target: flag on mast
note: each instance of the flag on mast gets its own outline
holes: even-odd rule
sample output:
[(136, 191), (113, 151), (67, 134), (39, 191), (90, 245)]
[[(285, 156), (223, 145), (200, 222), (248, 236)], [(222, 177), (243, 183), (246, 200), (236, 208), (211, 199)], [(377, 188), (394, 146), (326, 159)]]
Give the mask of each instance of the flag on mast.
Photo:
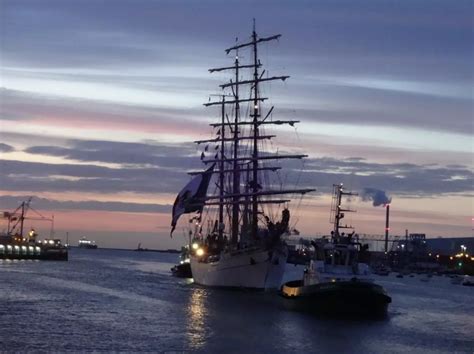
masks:
[(215, 164), (214, 163), (211, 167), (194, 177), (179, 193), (173, 205), (172, 215), (171, 230), (170, 235), (172, 238), (172, 234), (175, 229), (179, 217), (183, 214), (194, 212), (201, 212), (204, 205), (204, 201), (203, 199), (206, 195), (207, 191)]

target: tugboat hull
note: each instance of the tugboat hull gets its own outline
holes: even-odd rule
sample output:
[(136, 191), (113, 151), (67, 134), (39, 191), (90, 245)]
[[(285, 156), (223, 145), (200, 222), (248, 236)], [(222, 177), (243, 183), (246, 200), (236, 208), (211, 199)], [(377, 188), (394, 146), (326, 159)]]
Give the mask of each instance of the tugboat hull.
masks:
[(285, 304), (290, 310), (300, 311), (317, 314), (334, 315), (357, 315), (374, 316), (378, 317), (386, 315), (389, 303), (391, 303), (391, 299), (381, 286), (370, 282), (358, 281), (341, 281), (326, 283), (321, 283), (304, 286), (302, 281), (292, 281), (283, 285), (281, 294), (285, 299)]

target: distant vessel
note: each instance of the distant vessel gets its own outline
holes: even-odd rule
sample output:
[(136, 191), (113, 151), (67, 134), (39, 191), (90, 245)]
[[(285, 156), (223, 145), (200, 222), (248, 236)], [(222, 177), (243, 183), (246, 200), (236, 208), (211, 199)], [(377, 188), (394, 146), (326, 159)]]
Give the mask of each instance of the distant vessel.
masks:
[(134, 251), (143, 252), (148, 251), (148, 250), (147, 248), (143, 248), (141, 247), (141, 243), (139, 243), (137, 247)]
[(80, 248), (93, 249), (97, 249), (98, 247), (95, 241), (88, 240), (86, 237), (82, 237), (79, 241), (78, 243), (78, 247)]
[[(211, 124), (214, 130), (212, 139), (195, 141), (206, 145), (200, 159), (210, 167), (204, 172), (194, 173), (195, 177), (179, 193), (173, 207), (172, 233), (180, 214), (196, 212), (194, 236), (197, 240), (197, 248), (190, 251), (190, 264), (194, 282), (205, 286), (245, 288), (263, 290), (280, 288), (288, 254), (287, 246), (280, 237), (288, 231), (290, 212), (286, 205), (290, 200), (274, 198), (272, 196), (290, 194), (304, 194), (315, 189), (296, 189), (270, 188), (279, 185), (277, 177), (271, 177), (280, 167), (267, 164), (273, 160), (286, 159), (301, 159), (307, 155), (283, 154), (268, 149), (266, 142), (275, 137), (264, 132), (266, 126), (288, 124), (292, 126), (299, 121), (272, 119), (273, 106), (264, 113), (263, 104), (268, 98), (261, 96), (263, 82), (279, 80), (284, 81), (290, 76), (266, 76), (258, 56), (258, 48), (261, 43), (279, 39), (281, 35), (260, 38), (256, 32), (255, 25), (249, 42), (235, 45), (227, 49), (225, 53), (236, 53), (233, 65), (208, 70), (212, 72), (231, 71), (233, 79), (219, 86), (225, 90), (218, 100), (204, 105), (220, 107), (220, 123)], [(252, 58), (249, 64), (240, 63), (239, 50), (251, 48), (251, 52), (247, 57)], [(208, 186), (214, 175), (216, 189), (214, 195), (207, 195)], [(275, 220), (278, 216), (274, 208), (278, 205), (285, 205), (281, 212), (281, 220)], [(250, 79), (242, 78), (242, 73), (249, 73)], [(205, 208), (205, 220), (201, 217)]]
[(331, 239), (312, 243), (316, 250), (315, 259), (311, 261), (301, 280), (289, 281), (282, 286), (281, 295), (286, 299), (285, 304), (292, 309), (301, 311), (327, 314), (354, 315), (360, 314), (373, 315), (384, 315), (391, 300), (382, 287), (373, 282), (368, 265), (362, 262), (362, 258), (367, 252), (367, 248), (358, 242), (358, 236), (353, 232), (347, 235), (340, 233), (340, 228), (353, 228), (349, 225), (341, 226), (340, 222), (346, 212), (350, 212), (353, 210), (341, 208), (342, 195), (354, 195), (344, 191), (342, 184), (334, 185), (333, 212), (334, 229), (331, 233)]

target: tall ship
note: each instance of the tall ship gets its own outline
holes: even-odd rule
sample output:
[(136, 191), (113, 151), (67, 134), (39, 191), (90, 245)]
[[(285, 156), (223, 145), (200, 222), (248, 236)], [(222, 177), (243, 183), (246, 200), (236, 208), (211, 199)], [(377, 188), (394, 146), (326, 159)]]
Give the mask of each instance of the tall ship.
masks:
[[(281, 154), (273, 147), (272, 139), (276, 136), (265, 131), (273, 125), (295, 125), (299, 120), (275, 120), (272, 115), (275, 107), (264, 107), (269, 98), (263, 96), (263, 86), (274, 81), (286, 81), (290, 76), (269, 76), (258, 56), (260, 45), (278, 40), (281, 34), (261, 38), (256, 34), (255, 23), (249, 41), (236, 44), (224, 51), (233, 56), (233, 62), (230, 66), (209, 69), (210, 73), (229, 73), (230, 80), (220, 85), (222, 92), (217, 98), (205, 103), (206, 107), (217, 106), (220, 118), (218, 122), (210, 124), (213, 132), (211, 139), (195, 141), (199, 146), (204, 147), (200, 157), (206, 170), (190, 173), (193, 177), (178, 195), (173, 206), (172, 233), (180, 216), (186, 213), (197, 213), (190, 220), (193, 229), (189, 260), (194, 282), (203, 286), (245, 288), (263, 290), (280, 288), (288, 254), (287, 246), (282, 236), (288, 232), (290, 219), (289, 198), (295, 195), (299, 197), (315, 189), (286, 188), (278, 177), (281, 166), (276, 165), (276, 161), (284, 159), (303, 159), (307, 154)], [(243, 58), (249, 58), (248, 62), (241, 62), (240, 52), (245, 52)]]

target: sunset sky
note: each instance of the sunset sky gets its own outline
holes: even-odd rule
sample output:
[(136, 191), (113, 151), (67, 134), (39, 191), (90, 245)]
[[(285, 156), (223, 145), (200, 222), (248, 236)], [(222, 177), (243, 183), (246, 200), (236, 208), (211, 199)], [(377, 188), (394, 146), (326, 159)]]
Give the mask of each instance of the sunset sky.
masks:
[[(254, 17), (260, 36), (282, 33), (280, 41), (262, 46), (261, 59), (270, 75), (290, 75), (290, 80), (266, 86), (265, 94), (272, 96), (267, 108), (275, 105), (272, 119), (299, 119), (301, 123), (294, 127), (278, 127), (275, 143), (280, 152), (309, 154), (301, 173), (298, 166), (286, 163), (289, 183), (319, 190), (294, 204), (293, 225), (307, 236), (328, 233), (331, 184), (342, 182), (359, 194), (365, 187), (383, 190), (392, 198), (391, 233), (401, 235), (408, 231), (426, 233), (428, 237), (472, 236), (473, 196), (473, 1), (394, 1), (220, 1), (82, 0), (70, 1), (0, 0), (0, 210), (12, 210), (28, 196), (33, 196), (32, 206), (46, 216), (54, 214), (56, 235), (64, 238), (67, 231), (73, 244), (83, 235), (96, 240), (101, 247), (135, 248), (140, 241), (145, 248), (178, 248), (183, 243), (184, 217), (170, 240), (171, 206), (178, 192), (190, 178), (185, 172), (202, 168), (199, 157), (202, 150), (191, 141), (211, 137), (209, 123), (218, 122), (219, 110), (202, 107), (210, 95), (221, 93), (218, 85), (229, 80), (226, 74), (209, 74), (208, 68), (231, 65), (234, 58), (223, 50), (250, 37)], [(349, 219), (359, 233), (383, 234), (385, 210), (359, 198), (353, 198), (350, 205), (358, 211)], [(36, 221), (29, 224), (46, 233), (50, 224)]]

